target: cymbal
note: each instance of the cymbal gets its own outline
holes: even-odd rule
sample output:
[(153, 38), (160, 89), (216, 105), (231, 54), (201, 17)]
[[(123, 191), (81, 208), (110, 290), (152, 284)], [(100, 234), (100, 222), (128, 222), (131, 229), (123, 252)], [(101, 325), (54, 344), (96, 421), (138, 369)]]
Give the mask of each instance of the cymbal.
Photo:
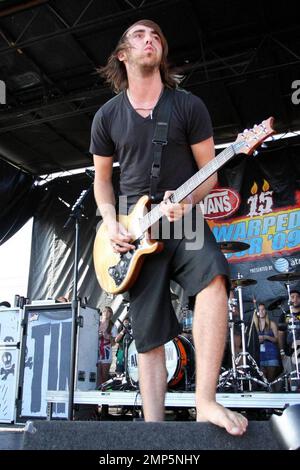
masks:
[(233, 253), (243, 251), (249, 248), (250, 246), (248, 243), (236, 241), (222, 241), (217, 243), (222, 251), (225, 253)]
[(287, 273), (282, 273), (271, 276), (267, 278), (267, 280), (272, 281), (279, 281), (286, 282), (290, 281), (299, 280), (300, 278), (300, 272), (285, 272)]
[(235, 279), (231, 279), (231, 283), (233, 287), (237, 287), (240, 286), (245, 287), (249, 285), (252, 285), (257, 283), (257, 281), (253, 279), (239, 278)]
[(279, 298), (270, 303), (268, 307), (267, 308), (267, 309), (272, 311), (273, 310), (277, 309), (284, 301), (286, 299), (282, 298)]

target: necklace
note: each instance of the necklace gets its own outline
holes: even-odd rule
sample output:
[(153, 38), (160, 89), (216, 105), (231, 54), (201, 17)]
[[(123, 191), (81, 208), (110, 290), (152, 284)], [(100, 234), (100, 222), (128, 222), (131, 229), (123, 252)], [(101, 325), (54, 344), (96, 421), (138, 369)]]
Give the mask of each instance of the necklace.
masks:
[(164, 87), (162, 87), (160, 94), (155, 103), (152, 107), (144, 107), (134, 106), (134, 101), (131, 96), (128, 87), (127, 90), (127, 95), (129, 100), (132, 105), (134, 110), (145, 111), (150, 111), (150, 119), (152, 119), (153, 115), (153, 111), (161, 97), (163, 93)]

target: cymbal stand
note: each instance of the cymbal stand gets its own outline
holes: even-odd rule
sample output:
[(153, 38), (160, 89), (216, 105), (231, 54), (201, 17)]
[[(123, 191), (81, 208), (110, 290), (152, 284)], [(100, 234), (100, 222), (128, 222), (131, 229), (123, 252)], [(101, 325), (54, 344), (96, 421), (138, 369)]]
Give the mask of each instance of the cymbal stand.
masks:
[(237, 372), (235, 358), (234, 330), (235, 322), (233, 318), (233, 311), (237, 303), (237, 299), (228, 299), (228, 314), (229, 318), (228, 323), (229, 328), (230, 346), (231, 358), (232, 368), (228, 371), (222, 372), (219, 378), (218, 388), (222, 389), (224, 387), (232, 380), (233, 382), (233, 387), (236, 387), (237, 383)]
[[(298, 382), (300, 378), (299, 373), (299, 367), (297, 353), (297, 348), (296, 335), (295, 331), (296, 329), (295, 320), (295, 316), (293, 312), (292, 311), (292, 306), (290, 290), (290, 284), (288, 281), (286, 284), (288, 292), (289, 302), (289, 306), (291, 318), (291, 326), (290, 328), (292, 332), (293, 344), (295, 359), (295, 361), (296, 371), (293, 371), (289, 374), (292, 374), (296, 372), (296, 379)], [(299, 386), (299, 381), (298, 384)]]
[[(292, 304), (290, 292), (290, 282), (287, 282), (286, 285), (287, 288), (289, 301), (288, 302), (290, 313), (289, 315), (290, 317), (291, 326), (288, 326), (288, 331), (289, 329), (292, 333), (292, 342), (294, 351), (293, 354), (295, 358), (295, 365), (296, 369), (291, 371), (284, 374), (280, 377), (276, 379), (270, 384), (271, 386), (283, 380), (291, 378), (290, 379), (291, 381), (295, 380), (296, 382), (296, 386), (300, 386), (300, 382), (299, 365), (298, 362), (297, 352), (296, 331), (295, 333), (296, 328), (294, 316), (294, 314), (292, 311)], [(295, 376), (297, 377), (292, 377)]]
[(233, 310), (236, 305), (237, 301), (237, 299), (232, 299), (228, 301), (229, 310), (228, 308), (229, 318), (229, 322), (230, 344), (231, 351), (232, 371), (232, 375), (235, 380), (237, 377), (237, 373), (235, 359), (235, 354), (234, 333), (234, 329), (235, 323), (233, 319)]

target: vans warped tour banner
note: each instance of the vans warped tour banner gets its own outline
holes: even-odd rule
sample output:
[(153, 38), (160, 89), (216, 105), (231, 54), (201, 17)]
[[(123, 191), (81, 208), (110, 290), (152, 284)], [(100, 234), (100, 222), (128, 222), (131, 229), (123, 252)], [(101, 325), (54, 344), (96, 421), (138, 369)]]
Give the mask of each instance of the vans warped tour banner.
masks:
[[(287, 139), (272, 144), (272, 149), (262, 149), (256, 157), (238, 157), (235, 161), (223, 168), (219, 174), (219, 187), (211, 192), (204, 200), (203, 205), (205, 216), (218, 242), (227, 241), (237, 241), (249, 244), (249, 248), (244, 251), (227, 254), (232, 278), (237, 278), (239, 274), (248, 279), (254, 279), (258, 283), (243, 288), (243, 300), (251, 302), (253, 297), (260, 301), (264, 301), (267, 305), (278, 298), (287, 299), (287, 291), (285, 282), (271, 281), (266, 278), (280, 273), (300, 271), (300, 147), (291, 144), (295, 139)], [(291, 284), (292, 288), (300, 288), (300, 281), (294, 280)]]

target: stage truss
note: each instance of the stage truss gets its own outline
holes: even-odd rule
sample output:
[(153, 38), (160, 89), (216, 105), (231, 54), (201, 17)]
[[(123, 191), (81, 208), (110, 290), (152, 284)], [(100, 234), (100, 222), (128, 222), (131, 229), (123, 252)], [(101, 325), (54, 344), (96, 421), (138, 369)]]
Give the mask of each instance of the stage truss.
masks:
[[(247, 408), (283, 409), (288, 406), (300, 403), (300, 393), (276, 393), (254, 392), (245, 392), (241, 393), (216, 393), (217, 402), (228, 408), (249, 409)], [(121, 406), (126, 406), (141, 407), (141, 396), (139, 391), (107, 391), (103, 392), (99, 391), (75, 391), (74, 396), (74, 404), (91, 404), (106, 405), (114, 407)], [(166, 394), (165, 407), (191, 408), (195, 407), (195, 392), (169, 392)], [(57, 403), (68, 403), (68, 391), (48, 391), (46, 394), (46, 400), (48, 404), (49, 413), (48, 418), (51, 419), (51, 412), (52, 404)]]

